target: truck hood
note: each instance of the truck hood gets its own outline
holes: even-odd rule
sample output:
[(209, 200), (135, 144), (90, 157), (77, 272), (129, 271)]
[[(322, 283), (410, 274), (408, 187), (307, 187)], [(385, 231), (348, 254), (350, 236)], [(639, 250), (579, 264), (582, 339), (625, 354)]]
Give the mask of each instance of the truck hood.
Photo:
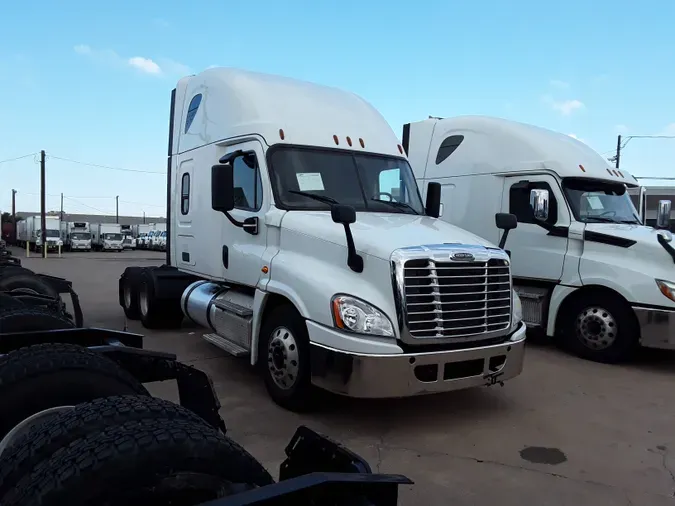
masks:
[[(658, 263), (665, 262), (670, 270), (673, 266), (673, 260), (663, 247), (659, 244), (657, 236), (660, 230), (648, 226), (627, 224), (595, 223), (588, 223), (584, 229), (588, 232), (593, 232), (616, 238), (629, 240), (636, 242), (629, 248), (639, 254), (645, 253), (649, 256), (643, 258), (647, 260), (652, 260)], [(671, 244), (675, 247), (675, 239)]]
[[(380, 258), (388, 261), (392, 252), (399, 248), (411, 246), (439, 244), (458, 244), (481, 245), (487, 247), (497, 247), (491, 243), (473, 234), (435, 218), (405, 214), (361, 212), (357, 214), (356, 222), (350, 226), (354, 239), (355, 247), (358, 252)], [(334, 223), (329, 212), (317, 211), (291, 211), (285, 213), (280, 228), (314, 237), (346, 247), (346, 238), (343, 225)]]

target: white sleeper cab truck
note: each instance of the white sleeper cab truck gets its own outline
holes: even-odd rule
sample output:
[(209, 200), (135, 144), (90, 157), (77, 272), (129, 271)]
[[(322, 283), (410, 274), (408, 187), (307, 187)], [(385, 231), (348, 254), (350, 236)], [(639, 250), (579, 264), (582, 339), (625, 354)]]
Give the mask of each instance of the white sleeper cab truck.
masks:
[(628, 358), (639, 344), (651, 348), (675, 349), (675, 251), (668, 226), (670, 201), (660, 202), (660, 217), (656, 228), (643, 226), (626, 188), (638, 187), (636, 179), (625, 171), (611, 168), (602, 157), (585, 144), (569, 136), (529, 125), (490, 117), (459, 117), (444, 119), (432, 118), (404, 126), (403, 143), (419, 183), (440, 182), (443, 189), (444, 219), (490, 240), (497, 240), (499, 233), (493, 222), (495, 212), (507, 212), (517, 216), (518, 226), (509, 236), (506, 247), (510, 254), (514, 286), (523, 302), (524, 319), (528, 326), (540, 328), (569, 350), (585, 358), (605, 362), (614, 362)]
[(91, 224), (92, 234), (92, 248), (99, 251), (114, 251), (121, 252), (123, 249), (123, 236), (121, 232), (121, 227), (119, 224), (105, 223)]
[[(500, 383), (522, 372), (525, 331), (518, 297), (512, 292), (509, 257), (487, 241), (438, 219), (440, 185), (430, 184), (425, 206), (401, 145), (383, 117), (368, 103), (352, 93), (292, 79), (218, 67), (180, 80), (172, 95), (169, 144), (166, 266), (146, 268), (129, 267), (120, 279), (119, 301), (128, 317), (139, 318), (146, 327), (180, 325), (184, 315), (207, 329), (204, 339), (236, 356), (248, 356), (251, 364), (259, 366), (272, 399), (288, 409), (309, 409), (315, 387), (348, 396), (371, 398), (409, 396)], [(497, 218), (506, 230), (516, 225), (514, 216), (500, 214)]]
[(66, 249), (72, 251), (90, 251), (92, 246), (90, 228), (89, 223), (85, 222), (61, 222), (61, 238)]

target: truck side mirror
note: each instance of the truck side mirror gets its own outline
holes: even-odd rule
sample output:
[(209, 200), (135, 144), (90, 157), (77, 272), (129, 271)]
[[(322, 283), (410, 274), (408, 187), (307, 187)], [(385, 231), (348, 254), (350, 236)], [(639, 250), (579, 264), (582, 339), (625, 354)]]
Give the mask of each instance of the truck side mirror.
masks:
[(441, 187), (440, 183), (436, 182), (429, 182), (428, 184), (426, 198), (425, 211), (427, 215), (436, 218), (440, 217), (441, 193)]
[(532, 189), (530, 192), (530, 204), (533, 210), (534, 218), (539, 221), (547, 221), (549, 214), (549, 192), (545, 189)]
[(211, 193), (212, 209), (221, 212), (226, 213), (234, 209), (234, 190), (233, 169), (231, 163), (212, 165), (211, 174)]
[(495, 213), (495, 223), (498, 229), (500, 229), (504, 231), (499, 243), (499, 248), (504, 249), (505, 244), (510, 230), (517, 228), (517, 218), (514, 214), (506, 213)]
[(670, 229), (671, 200), (660, 200), (658, 203), (656, 226), (657, 229)]
[(351, 206), (339, 204), (335, 204), (331, 206), (331, 218), (336, 223), (342, 224), (344, 227), (346, 238), (348, 254), (347, 260), (347, 264), (352, 271), (359, 273), (363, 271), (364, 265), (363, 257), (357, 254), (352, 233), (349, 225), (355, 223), (356, 219), (356, 210)]

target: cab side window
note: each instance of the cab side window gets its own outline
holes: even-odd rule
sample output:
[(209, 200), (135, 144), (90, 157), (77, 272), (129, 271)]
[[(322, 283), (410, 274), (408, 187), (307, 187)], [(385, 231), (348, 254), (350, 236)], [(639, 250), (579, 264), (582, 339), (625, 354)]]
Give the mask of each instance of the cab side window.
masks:
[(509, 213), (513, 214), (516, 216), (519, 223), (529, 223), (536, 224), (540, 223), (534, 217), (533, 209), (530, 204), (530, 190), (535, 189), (546, 189), (549, 193), (549, 214), (546, 223), (550, 225), (556, 225), (558, 217), (558, 209), (557, 200), (551, 186), (546, 182), (533, 182), (523, 181), (512, 185), (509, 190)]
[(186, 172), (182, 175), (181, 190), (181, 215), (187, 215), (189, 211), (190, 197), (190, 174)]
[(234, 196), (235, 208), (246, 210), (256, 211), (260, 209), (262, 204), (262, 184), (259, 166), (255, 154), (245, 154), (237, 157), (233, 160)]

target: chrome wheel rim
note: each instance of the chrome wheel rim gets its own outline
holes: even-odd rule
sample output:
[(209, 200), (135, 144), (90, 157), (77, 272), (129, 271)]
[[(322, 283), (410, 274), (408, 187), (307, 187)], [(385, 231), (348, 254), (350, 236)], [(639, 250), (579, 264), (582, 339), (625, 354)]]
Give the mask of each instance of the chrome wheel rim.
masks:
[(576, 324), (576, 334), (580, 341), (587, 347), (593, 350), (603, 350), (613, 345), (618, 334), (619, 329), (616, 321), (612, 314), (607, 310), (601, 307), (589, 307), (581, 311), (577, 317)]
[(147, 315), (148, 313), (149, 302), (148, 299), (147, 288), (143, 285), (139, 293), (139, 304), (140, 310), (143, 315)]
[(128, 283), (124, 283), (124, 292), (123, 292), (125, 307), (128, 309), (132, 308), (131, 307), (131, 288)]
[(280, 388), (284, 390), (288, 390), (292, 388), (297, 380), (299, 368), (299, 356), (297, 343), (291, 331), (285, 327), (278, 327), (273, 332), (268, 347), (268, 369), (275, 384)]
[(0, 442), (0, 456), (9, 448), (18, 441), (33, 428), (46, 422), (60, 413), (71, 409), (75, 406), (58, 406), (43, 410), (32, 415), (23, 420), (11, 429)]

